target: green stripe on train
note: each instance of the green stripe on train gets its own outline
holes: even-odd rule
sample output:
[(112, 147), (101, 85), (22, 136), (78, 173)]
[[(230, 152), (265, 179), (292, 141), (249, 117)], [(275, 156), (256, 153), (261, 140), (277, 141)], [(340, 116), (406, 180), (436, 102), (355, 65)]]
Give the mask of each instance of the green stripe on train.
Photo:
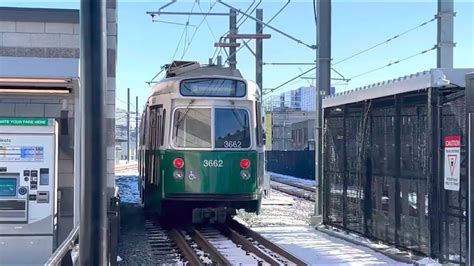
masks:
[[(169, 193), (191, 193), (214, 194), (242, 194), (257, 193), (257, 167), (264, 167), (257, 164), (257, 152), (253, 151), (166, 151), (161, 162), (164, 175), (164, 191), (165, 195)], [(185, 176), (182, 180), (176, 180), (173, 176), (174, 167), (173, 160), (178, 157), (183, 159), (185, 162), (183, 169)], [(243, 180), (240, 175), (241, 167), (239, 162), (243, 159), (249, 159), (251, 163), (249, 170), (251, 177), (247, 180)]]

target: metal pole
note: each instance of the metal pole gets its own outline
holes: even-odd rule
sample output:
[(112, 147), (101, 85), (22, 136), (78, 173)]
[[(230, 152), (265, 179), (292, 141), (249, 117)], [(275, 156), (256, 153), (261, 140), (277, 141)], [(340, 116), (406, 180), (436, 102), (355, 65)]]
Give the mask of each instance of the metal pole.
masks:
[(138, 104), (138, 96), (136, 96), (136, 112), (135, 123), (136, 121), (135, 128), (135, 159), (137, 162), (138, 158), (138, 140), (139, 134), (138, 132), (139, 124), (138, 120), (139, 121)]
[(261, 23), (266, 27), (267, 27), (284, 36), (292, 40), (309, 48), (315, 50), (313, 49), (317, 49), (317, 46), (315, 45), (311, 45), (307, 44), (300, 40), (266, 23), (262, 21), (257, 21), (259, 20), (249, 15), (244, 12), (234, 8), (234, 7), (224, 2), (222, 1), (224, 0), (217, 0), (217, 2), (231, 9), (235, 10), (241, 14), (242, 15), (250, 19)]
[[(263, 95), (263, 70), (263, 40), (261, 39), (256, 39), (256, 82), (260, 89), (260, 94)], [(258, 22), (256, 24), (256, 34), (263, 34), (263, 24)], [(256, 12), (256, 16), (259, 21), (263, 21), (263, 9), (257, 9)]]
[(437, 68), (453, 68), (453, 49), (455, 45), (453, 37), (454, 25), (454, 15), (455, 17), (453, 0), (438, 0), (438, 12), (437, 16), (438, 20), (437, 31)]
[(130, 160), (130, 88), (127, 88), (127, 115), (126, 113), (127, 121), (127, 158), (127, 164)]
[[(238, 33), (237, 26), (237, 14), (235, 9), (230, 9), (229, 14), (229, 33), (230, 35), (234, 35)], [(237, 65), (236, 58), (236, 48), (235, 46), (231, 46), (230, 48), (229, 46), (229, 55), (230, 53), (229, 60), (229, 65), (231, 69), (236, 69), (236, 63)], [(229, 43), (231, 44), (235, 44), (236, 42), (236, 38), (229, 38)]]
[(474, 72), (466, 75), (466, 87), (467, 129), (468, 143), (467, 147), (468, 175), (468, 242), (468, 256), (466, 265), (473, 265), (474, 263), (474, 196), (474, 183), (473, 181), (474, 169), (474, 105)]
[(106, 127), (105, 110), (106, 70), (106, 0), (81, 0), (80, 11), (81, 43), (80, 56), (81, 86), (82, 94), (81, 105), (83, 117), (82, 124), (82, 143), (83, 147), (81, 181), (81, 207), (80, 246), (79, 265), (107, 265), (107, 222), (106, 218), (107, 210), (106, 176), (106, 136), (105, 131)]
[(316, 88), (316, 110), (315, 133), (315, 180), (317, 188), (315, 197), (316, 199), (313, 223), (320, 223), (322, 219), (323, 209), (323, 162), (322, 155), (323, 151), (322, 120), (323, 115), (322, 102), (322, 94), (328, 95), (330, 90), (331, 72), (331, 0), (319, 0), (317, 4), (317, 16), (318, 20), (317, 29), (317, 35), (318, 49), (316, 50), (317, 64), (316, 75), (317, 79)]

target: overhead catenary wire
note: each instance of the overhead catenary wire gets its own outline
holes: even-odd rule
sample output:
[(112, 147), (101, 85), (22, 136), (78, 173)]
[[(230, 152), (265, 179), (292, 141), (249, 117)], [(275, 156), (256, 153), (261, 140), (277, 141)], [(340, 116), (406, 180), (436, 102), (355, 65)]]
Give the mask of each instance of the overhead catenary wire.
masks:
[[(240, 22), (240, 24), (238, 20), (237, 23), (239, 23), (238, 25), (237, 27), (239, 28), (240, 27), (247, 21), (248, 17), (242, 16), (240, 17), (244, 19)], [(253, 14), (260, 4), (261, 4), (262, 0), (259, 0), (259, 1), (252, 10), (252, 11), (249, 12), (249, 14)], [(247, 13), (247, 12), (248, 11), (244, 12)]]
[(276, 87), (271, 89), (267, 94), (271, 93), (279, 89), (293, 81), (301, 77), (310, 72), (315, 70), (317, 67), (315, 66), (311, 68), (292, 78), (288, 80)]
[[(188, 16), (184, 30), (185, 30), (185, 39), (183, 47), (183, 52), (181, 58), (182, 60), (184, 57), (185, 53), (187, 49), (187, 45), (188, 30), (188, 26), (190, 22), (191, 14), (193, 11), (195, 7), (196, 3), (196, 1), (193, 1), (193, 4), (189, 15)], [(174, 60), (174, 56), (173, 58), (172, 62)]]
[[(272, 17), (265, 23), (267, 24), (271, 23), (289, 4), (291, 1), (292, 0), (288, 0)], [(252, 40), (253, 39), (246, 39), (248, 40), (244, 40), (244, 45), (239, 47), (236, 51), (235, 54), (237, 54), (243, 47), (248, 45)], [(227, 56), (226, 63), (229, 59), (229, 57), (234, 55), (234, 54)], [(262, 30), (264, 29), (266, 25), (262, 25)]]
[[(392, 41), (396, 39), (426, 25), (436, 20), (436, 17), (434, 18), (426, 21), (418, 25), (408, 29), (389, 38), (383, 41), (369, 47), (349, 56), (338, 61), (332, 64), (332, 66), (334, 66), (341, 63), (349, 60), (376, 48), (384, 44), (390, 43)], [(348, 81), (352, 79), (353, 78), (346, 78), (333, 68), (332, 68), (335, 72)], [(369, 71), (370, 73), (375, 71), (379, 69), (377, 68), (378, 69), (373, 69)], [(282, 84), (281, 84), (275, 88), (279, 88), (278, 89), (282, 87)], [(315, 16), (315, 23), (317, 23), (317, 19)], [(269, 93), (274, 92), (273, 88)], [(407, 59), (403, 59), (400, 61), (409, 60)], [(361, 73), (361, 74), (366, 75), (365, 73)], [(283, 86), (287, 84), (283, 83)], [(383, 66), (386, 67), (388, 66)], [(297, 78), (300, 76), (296, 77)]]
[(424, 54), (430, 51), (437, 49), (437, 45), (435, 45), (431, 48), (427, 49), (420, 52), (401, 59), (391, 62), (387, 64), (370, 70), (353, 76), (347, 79), (350, 81), (356, 78), (369, 74), (374, 72), (394, 65), (413, 58)]
[[(183, 31), (179, 40), (176, 46), (176, 48), (174, 52), (172, 57), (171, 62), (175, 59), (177, 54), (183, 38), (185, 33), (187, 32), (187, 28), (189, 25), (189, 23), (191, 15), (189, 15), (186, 23), (183, 29)], [(147, 83), (150, 84), (163, 72), (164, 68), (162, 68), (151, 80), (151, 81)], [(191, 12), (191, 14), (194, 9), (195, 5), (196, 2), (194, 2), (192, 7)], [(172, 1), (173, 4), (176, 1)], [(167, 6), (166, 4), (165, 6)]]
[(416, 26), (406, 30), (387, 39), (374, 45), (369, 47), (349, 56), (338, 61), (332, 64), (336, 65), (349, 60), (355, 57), (365, 53), (378, 47), (384, 44), (386, 44), (402, 36), (407, 34), (432, 22), (436, 20), (436, 18), (435, 18), (428, 20)]
[[(343, 78), (347, 81), (351, 81), (362, 76), (364, 76), (377, 71), (394, 65), (413, 58), (424, 54), (436, 49), (437, 49), (437, 45), (435, 45), (431, 48), (427, 49), (420, 52), (403, 58), (389, 63), (387, 64), (370, 70), (353, 76), (349, 78)], [(266, 94), (268, 94), (280, 89), (294, 80), (295, 80), (307, 73), (317, 68), (315, 67), (306, 71), (302, 74), (297, 75), (297, 76), (292, 78), (276, 87), (268, 91)], [(346, 84), (335, 84), (338, 85), (348, 85)]]
[[(195, 36), (196, 36), (197, 32), (205, 21), (215, 41), (217, 41), (216, 37), (214, 33), (207, 20), (207, 14), (209, 14), (212, 10), (215, 5), (215, 2), (210, 8), (206, 15), (205, 15), (196, 28), (193, 33), (189, 41), (188, 42), (186, 47), (184, 51), (183, 52), (183, 58), (186, 53), (191, 45), (193, 41)], [(203, 11), (198, 3), (198, 7), (203, 13)]]

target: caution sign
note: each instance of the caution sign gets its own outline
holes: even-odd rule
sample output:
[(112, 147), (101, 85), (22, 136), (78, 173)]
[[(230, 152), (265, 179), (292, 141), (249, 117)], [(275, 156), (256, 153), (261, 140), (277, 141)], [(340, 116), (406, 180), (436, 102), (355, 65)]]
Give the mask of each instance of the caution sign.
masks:
[(444, 174), (444, 186), (445, 190), (459, 191), (460, 187), (460, 172), (461, 140), (461, 136), (446, 136), (444, 146), (445, 153)]

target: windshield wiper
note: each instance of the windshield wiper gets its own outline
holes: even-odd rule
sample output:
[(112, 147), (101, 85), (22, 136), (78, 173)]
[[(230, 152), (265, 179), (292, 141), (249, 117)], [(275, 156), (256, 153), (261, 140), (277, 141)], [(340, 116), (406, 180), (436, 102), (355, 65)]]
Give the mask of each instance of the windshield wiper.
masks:
[(186, 119), (187, 115), (191, 108), (189, 107), (193, 104), (194, 100), (191, 100), (188, 105), (187, 104), (186, 110), (182, 118), (179, 119), (175, 125), (175, 130), (176, 128), (175, 135), (176, 136), (178, 136), (178, 130), (182, 122)]

